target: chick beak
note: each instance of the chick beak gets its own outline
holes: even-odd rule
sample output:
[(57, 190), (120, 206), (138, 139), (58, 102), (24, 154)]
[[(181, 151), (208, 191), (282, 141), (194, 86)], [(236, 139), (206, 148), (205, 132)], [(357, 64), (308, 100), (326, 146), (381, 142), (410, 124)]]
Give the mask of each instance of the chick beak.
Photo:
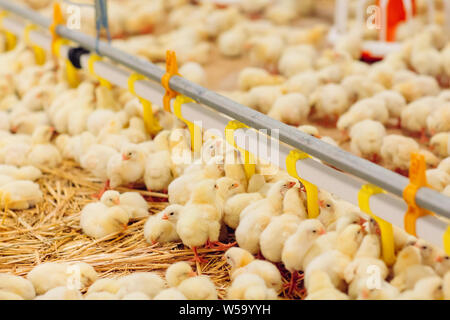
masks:
[(443, 261), (443, 257), (442, 256), (438, 256), (435, 258), (435, 262), (441, 263)]
[(189, 274), (190, 277), (194, 277), (198, 275), (193, 271), (192, 270)]
[(381, 230), (378, 226), (375, 231), (376, 234), (380, 236), (381, 236)]
[(325, 229), (321, 229), (319, 232), (319, 235), (323, 235), (326, 234), (326, 230)]
[(126, 161), (130, 159), (126, 154), (122, 154), (122, 160)]
[(235, 183), (232, 185), (232, 189), (238, 188), (239, 186), (239, 184), (237, 183)]
[(126, 231), (128, 227), (128, 224), (126, 223), (124, 224), (123, 225), (123, 231)]
[(295, 182), (288, 182), (287, 187), (289, 189), (293, 188), (296, 184)]
[(18, 130), (17, 126), (12, 127), (10, 129), (11, 133), (15, 134), (15, 132), (16, 134)]
[(120, 199), (114, 199), (113, 202), (115, 205), (120, 205)]
[(162, 217), (162, 220), (168, 220), (169, 219), (167, 215), (165, 213)]
[(320, 139), (322, 138), (322, 136), (317, 134), (318, 135), (314, 135), (315, 138)]
[(325, 206), (325, 201), (323, 200), (319, 200), (319, 206), (320, 208), (324, 208)]

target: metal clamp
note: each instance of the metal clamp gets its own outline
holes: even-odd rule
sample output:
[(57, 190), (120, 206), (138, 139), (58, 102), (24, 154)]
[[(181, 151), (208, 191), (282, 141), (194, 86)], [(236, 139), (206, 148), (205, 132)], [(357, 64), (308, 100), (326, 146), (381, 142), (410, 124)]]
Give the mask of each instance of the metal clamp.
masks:
[(227, 142), (242, 153), (244, 154), (244, 169), (248, 180), (255, 174), (256, 170), (256, 160), (254, 156), (248, 151), (238, 146), (234, 138), (234, 132), (239, 129), (246, 129), (250, 127), (236, 120), (231, 120), (227, 125), (225, 129), (225, 137)]
[(161, 84), (166, 91), (163, 99), (163, 103), (164, 109), (168, 112), (170, 112), (170, 103), (171, 99), (177, 97), (178, 93), (170, 88), (169, 84), (170, 80), (173, 76), (178, 75), (179, 77), (176, 55), (175, 51), (168, 50), (166, 53), (166, 73), (161, 80)]
[(392, 225), (388, 222), (375, 215), (372, 211), (370, 207), (370, 197), (374, 195), (382, 193), (386, 193), (384, 190), (374, 185), (368, 184), (362, 186), (362, 187), (358, 194), (358, 199), (360, 210), (368, 214), (377, 222), (381, 232), (382, 257), (386, 264), (390, 266), (394, 264), (395, 260), (395, 251), (393, 229)]
[(310, 157), (307, 153), (293, 149), (289, 154), (286, 159), (286, 166), (288, 174), (293, 177), (300, 181), (306, 190), (307, 198), (307, 210), (309, 219), (317, 218), (319, 214), (319, 209), (318, 190), (317, 186), (305, 180), (300, 177), (297, 171), (296, 166), (297, 161), (305, 159)]
[(188, 103), (195, 103), (195, 101), (188, 97), (183, 95), (177, 95), (173, 107), (175, 116), (186, 124), (189, 130), (191, 139), (191, 147), (192, 151), (196, 154), (200, 154), (203, 141), (202, 134), (202, 129), (198, 126), (183, 117), (182, 112), (182, 105)]
[(144, 76), (136, 73), (132, 73), (128, 80), (128, 88), (131, 93), (139, 98), (140, 102), (143, 107), (143, 116), (146, 127), (149, 133), (154, 137), (158, 132), (162, 130), (162, 128), (153, 113), (152, 106), (151, 102), (137, 95), (135, 91), (135, 82), (138, 81), (147, 80)]

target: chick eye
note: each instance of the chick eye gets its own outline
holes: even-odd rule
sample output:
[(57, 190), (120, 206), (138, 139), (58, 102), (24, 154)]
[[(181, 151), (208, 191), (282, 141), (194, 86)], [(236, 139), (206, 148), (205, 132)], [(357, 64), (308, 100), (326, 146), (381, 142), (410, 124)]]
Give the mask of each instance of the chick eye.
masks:
[(327, 204), (326, 207), (330, 208), (332, 206), (329, 204)]
[(317, 233), (317, 230), (314, 230), (311, 232), (316, 233)]
[(172, 212), (168, 215), (173, 216), (174, 214), (174, 212)]
[(429, 247), (426, 246), (422, 246), (422, 249), (425, 250)]
[(450, 260), (450, 257), (448, 256), (447, 256), (443, 259), (448, 260)]

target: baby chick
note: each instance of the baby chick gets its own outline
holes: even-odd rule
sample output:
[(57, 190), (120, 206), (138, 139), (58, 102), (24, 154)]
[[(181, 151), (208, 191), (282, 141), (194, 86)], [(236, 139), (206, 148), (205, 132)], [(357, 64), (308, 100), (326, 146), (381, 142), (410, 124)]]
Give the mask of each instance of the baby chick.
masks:
[(22, 298), (22, 299), (29, 300), (33, 299), (35, 296), (35, 290), (32, 283), (28, 280), (21, 277), (12, 275), (13, 274), (0, 273), (0, 291), (15, 294)]
[(145, 200), (139, 193), (135, 192), (126, 192), (121, 194), (119, 199), (121, 207), (126, 210), (130, 217), (130, 219), (135, 219), (149, 216), (149, 205)]
[(292, 292), (296, 283), (296, 275), (299, 270), (303, 270), (303, 259), (317, 238), (325, 233), (324, 227), (320, 221), (315, 219), (309, 219), (301, 222), (298, 227), (296, 232), (289, 237), (284, 244), (281, 259), (286, 268), (291, 274), (291, 279), (289, 291)]
[(111, 188), (115, 188), (119, 186), (129, 184), (138, 181), (143, 177), (144, 173), (144, 162), (145, 160), (144, 155), (140, 149), (135, 145), (130, 144), (123, 147), (120, 154), (116, 154), (110, 158), (108, 162), (107, 169), (107, 173)]
[(227, 300), (277, 300), (277, 294), (274, 289), (268, 288), (262, 278), (255, 274), (245, 273), (238, 276), (232, 283), (227, 292)]
[(162, 244), (168, 242), (176, 241), (180, 240), (176, 230), (176, 225), (183, 207), (175, 204), (176, 205), (170, 205), (159, 213), (153, 216), (149, 217), (144, 226), (144, 237), (148, 243), (153, 244), (158, 242)]
[(98, 276), (94, 268), (87, 264), (82, 262), (74, 263), (73, 264), (49, 262), (47, 263), (43, 263), (35, 267), (28, 273), (27, 278), (33, 285), (38, 295), (42, 295), (54, 288), (67, 286), (72, 277), (76, 277), (74, 281), (80, 281), (80, 285), (84, 287), (88, 286), (96, 280)]
[(178, 262), (171, 265), (166, 272), (166, 278), (168, 283), (171, 287), (175, 287), (189, 300), (217, 300), (218, 298), (216, 289), (214, 284), (209, 277), (204, 275), (198, 276), (195, 274), (189, 264), (185, 262)]
[(315, 270), (309, 275), (310, 279), (306, 288), (308, 294), (305, 300), (349, 300), (348, 296), (335, 288), (330, 279), (327, 273), (321, 270)]
[(90, 203), (83, 208), (81, 212), (80, 224), (84, 233), (94, 238), (100, 238), (125, 230), (129, 221), (129, 215), (127, 211), (120, 206), (120, 194), (116, 191), (107, 191), (102, 196), (100, 202)]
[(154, 273), (150, 272), (136, 272), (134, 273), (120, 277), (118, 280), (120, 288), (117, 293), (118, 298), (121, 299), (128, 294), (136, 292), (140, 292), (146, 295), (151, 299), (155, 297), (161, 291), (166, 288), (166, 283), (161, 277)]

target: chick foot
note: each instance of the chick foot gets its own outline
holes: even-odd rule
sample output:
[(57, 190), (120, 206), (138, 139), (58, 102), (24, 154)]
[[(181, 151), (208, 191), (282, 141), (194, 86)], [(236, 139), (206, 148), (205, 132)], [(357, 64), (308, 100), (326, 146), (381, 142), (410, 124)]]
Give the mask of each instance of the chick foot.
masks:
[(100, 199), (106, 191), (110, 190), (110, 181), (108, 178), (105, 183), (103, 188), (102, 189), (99, 193), (93, 195), (94, 198)]
[(233, 242), (228, 244), (222, 243), (218, 241), (213, 241), (215, 242), (210, 242), (210, 248), (220, 251), (225, 251), (232, 247), (236, 245), (236, 242)]
[(207, 263), (208, 261), (199, 256), (197, 251), (197, 247), (192, 247), (192, 249), (194, 253), (194, 258), (189, 261), (192, 261), (202, 263)]
[(425, 129), (423, 127), (420, 132), (420, 135), (419, 142), (423, 144), (428, 144), (430, 139), (427, 134)]
[(291, 278), (289, 283), (284, 285), (285, 290), (287, 287), (288, 289), (288, 294), (291, 295), (298, 286), (298, 281), (303, 279), (303, 274), (300, 275), (298, 272), (299, 271), (295, 271), (291, 273)]

